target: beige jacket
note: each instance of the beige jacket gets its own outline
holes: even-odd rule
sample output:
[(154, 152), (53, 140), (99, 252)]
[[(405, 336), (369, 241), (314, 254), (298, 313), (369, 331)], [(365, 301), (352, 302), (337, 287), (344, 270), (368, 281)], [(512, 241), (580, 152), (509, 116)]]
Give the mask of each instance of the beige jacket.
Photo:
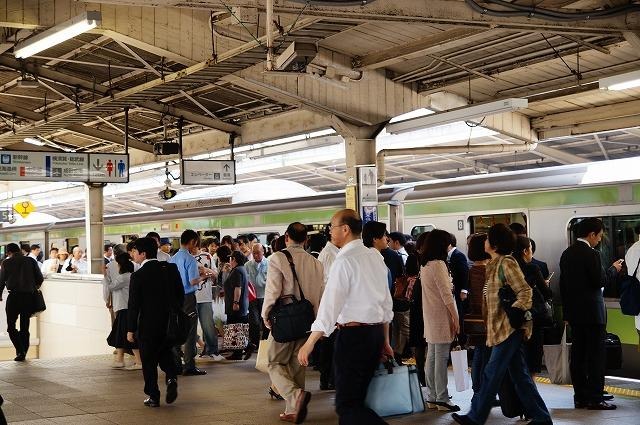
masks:
[[(300, 297), (298, 287), (294, 280), (290, 265), (284, 253), (277, 252), (269, 257), (269, 261), (263, 307), (261, 315), (266, 320), (271, 309), (279, 298), (284, 295), (294, 294), (299, 301)], [(298, 278), (306, 299), (312, 303), (316, 314), (319, 306), (321, 297), (324, 289), (324, 273), (322, 264), (314, 257), (305, 251), (301, 245), (294, 245), (287, 248), (292, 256)]]
[(420, 274), (422, 289), (423, 312), (424, 326), (424, 336), (426, 341), (433, 344), (440, 343), (450, 343), (454, 340), (455, 334), (451, 331), (452, 317), (458, 318), (458, 314), (453, 292), (453, 285), (451, 277), (444, 261), (437, 260), (430, 261), (420, 269)]

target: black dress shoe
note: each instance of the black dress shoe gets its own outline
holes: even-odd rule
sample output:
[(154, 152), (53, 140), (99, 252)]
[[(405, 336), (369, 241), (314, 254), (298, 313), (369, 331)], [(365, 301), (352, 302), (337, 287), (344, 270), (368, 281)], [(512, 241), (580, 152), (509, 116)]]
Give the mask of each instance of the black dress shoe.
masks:
[(577, 409), (583, 409), (588, 407), (589, 405), (588, 403), (579, 401), (574, 401), (574, 407)]
[(551, 420), (545, 421), (537, 421), (533, 420), (529, 422), (528, 421), (527, 425), (553, 425), (553, 423)]
[(614, 410), (618, 407), (616, 405), (610, 404), (604, 401), (590, 404), (586, 407), (590, 410)]
[(204, 370), (203, 370), (196, 368), (192, 368), (194, 369), (190, 369), (184, 370), (183, 375), (186, 376), (194, 376), (205, 375), (208, 373)]
[(243, 358), (243, 360), (248, 360), (256, 349), (256, 346), (253, 344), (249, 344), (245, 350)]
[(604, 401), (608, 401), (613, 400), (614, 396), (612, 395), (603, 395), (602, 398)]
[(464, 425), (478, 425), (477, 423), (473, 421), (466, 415), (460, 415), (456, 413), (452, 413), (452, 418), (458, 423)]
[(145, 406), (150, 407), (159, 407), (160, 405), (159, 401), (150, 397), (146, 399), (143, 402)]
[(20, 362), (25, 361), (26, 357), (26, 354), (24, 353), (19, 353), (14, 359), (14, 361), (18, 361)]
[(178, 395), (177, 390), (177, 379), (168, 379), (167, 382), (166, 403), (169, 404), (173, 403), (177, 398)]

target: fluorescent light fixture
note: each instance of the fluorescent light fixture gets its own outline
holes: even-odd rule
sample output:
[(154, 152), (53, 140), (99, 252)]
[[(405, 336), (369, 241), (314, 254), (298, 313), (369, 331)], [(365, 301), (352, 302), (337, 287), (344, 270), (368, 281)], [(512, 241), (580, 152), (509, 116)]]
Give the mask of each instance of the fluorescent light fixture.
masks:
[(29, 137), (24, 139), (24, 142), (27, 143), (38, 146), (44, 146), (46, 143), (38, 139)]
[(13, 55), (17, 58), (25, 58), (29, 57), (54, 46), (92, 29), (96, 27), (101, 20), (101, 12), (97, 11), (87, 11), (82, 14), (26, 39), (15, 46)]
[(514, 111), (528, 106), (528, 99), (520, 98), (510, 98), (503, 100), (467, 106), (437, 113), (432, 114), (421, 117), (404, 120), (387, 125), (386, 132), (393, 134), (399, 134), (412, 131), (434, 127), (461, 121), (465, 121), (485, 116)]
[(636, 87), (640, 87), (640, 70), (631, 72), (615, 76), (603, 78), (599, 80), (599, 89), (616, 90), (623, 90), (632, 88)]

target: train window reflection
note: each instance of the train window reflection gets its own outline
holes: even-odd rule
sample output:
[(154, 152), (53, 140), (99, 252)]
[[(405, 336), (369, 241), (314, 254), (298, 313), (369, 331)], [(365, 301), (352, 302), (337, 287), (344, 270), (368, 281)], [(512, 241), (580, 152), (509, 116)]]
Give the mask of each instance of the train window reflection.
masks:
[(423, 225), (415, 226), (412, 228), (411, 233), (412, 238), (417, 240), (418, 236), (423, 233), (432, 231), (436, 228), (434, 225), (428, 224), (427, 225)]
[(521, 212), (517, 212), (515, 213), (493, 214), (484, 214), (475, 216), (471, 216), (468, 218), (470, 234), (479, 233), (487, 233), (490, 227), (496, 224), (502, 223), (508, 226), (513, 223), (517, 223), (522, 224), (526, 229), (527, 225), (527, 217), (525, 213)]

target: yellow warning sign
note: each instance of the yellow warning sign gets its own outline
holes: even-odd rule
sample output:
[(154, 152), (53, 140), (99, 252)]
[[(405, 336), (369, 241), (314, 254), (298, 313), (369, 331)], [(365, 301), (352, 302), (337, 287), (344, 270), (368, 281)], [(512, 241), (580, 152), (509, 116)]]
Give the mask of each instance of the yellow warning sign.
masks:
[(30, 213), (34, 212), (36, 208), (34, 204), (30, 201), (25, 201), (21, 202), (15, 203), (13, 207), (14, 211), (24, 218), (26, 218)]

